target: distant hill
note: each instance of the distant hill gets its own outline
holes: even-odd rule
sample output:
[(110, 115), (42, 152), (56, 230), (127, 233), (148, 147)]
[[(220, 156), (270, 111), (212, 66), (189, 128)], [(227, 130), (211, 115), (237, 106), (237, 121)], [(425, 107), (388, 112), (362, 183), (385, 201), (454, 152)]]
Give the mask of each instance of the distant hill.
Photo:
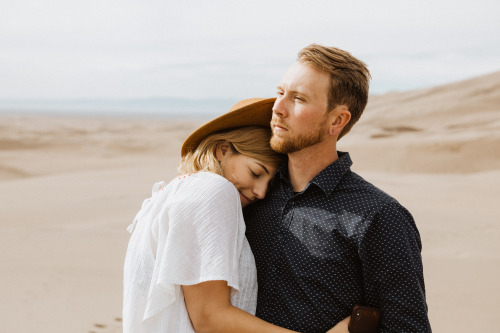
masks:
[(341, 140), (340, 146), (355, 152), (359, 152), (363, 157), (363, 169), (421, 172), (473, 172), (500, 168), (500, 71), (494, 73), (458, 82), (430, 88), (404, 92), (389, 93), (382, 95), (370, 96), (367, 108), (361, 119), (348, 136)]
[(0, 99), (0, 113), (35, 114), (83, 115), (87, 115), (91, 116), (100, 115), (133, 116), (139, 117), (144, 116), (158, 116), (183, 118), (212, 117), (221, 114), (237, 101), (236, 99), (207, 98), (203, 99), (172, 98), (165, 97), (153, 98), (115, 99), (43, 99), (33, 100), (11, 99)]

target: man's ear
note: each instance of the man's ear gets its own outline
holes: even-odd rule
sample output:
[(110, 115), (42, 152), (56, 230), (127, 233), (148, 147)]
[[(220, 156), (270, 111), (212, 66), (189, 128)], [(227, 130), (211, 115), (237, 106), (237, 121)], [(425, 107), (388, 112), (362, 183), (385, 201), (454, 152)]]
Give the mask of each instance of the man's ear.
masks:
[(331, 111), (330, 121), (329, 134), (332, 136), (339, 135), (342, 130), (349, 122), (351, 118), (351, 114), (348, 109), (347, 105), (338, 105), (335, 109)]
[(223, 143), (219, 143), (216, 148), (216, 157), (219, 162), (221, 161), (223, 157), (227, 154), (230, 149), (229, 143), (227, 142), (221, 142)]

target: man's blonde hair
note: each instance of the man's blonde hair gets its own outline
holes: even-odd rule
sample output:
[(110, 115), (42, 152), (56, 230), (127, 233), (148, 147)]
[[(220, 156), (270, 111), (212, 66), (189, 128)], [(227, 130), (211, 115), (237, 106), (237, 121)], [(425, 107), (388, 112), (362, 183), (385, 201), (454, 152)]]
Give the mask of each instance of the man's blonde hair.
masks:
[(346, 134), (359, 119), (366, 106), (368, 100), (369, 84), (371, 77), (366, 64), (354, 57), (349, 52), (333, 47), (328, 47), (316, 44), (312, 44), (299, 51), (297, 60), (301, 63), (310, 65), (319, 70), (330, 74), (330, 84), (328, 96), (328, 111), (332, 110), (339, 105), (346, 105), (351, 113), (351, 118), (348, 124), (344, 127), (339, 136), (339, 139)]
[(244, 127), (211, 134), (204, 138), (195, 150), (188, 153), (183, 157), (178, 168), (179, 174), (194, 173), (203, 171), (207, 172), (211, 172), (222, 175), (220, 164), (216, 156), (216, 150), (219, 145), (223, 143), (229, 143), (233, 153), (241, 154), (249, 157), (254, 158), (263, 163), (277, 167), (284, 161), (285, 155), (279, 154), (271, 149), (270, 145), (271, 129), (267, 128), (255, 126)]

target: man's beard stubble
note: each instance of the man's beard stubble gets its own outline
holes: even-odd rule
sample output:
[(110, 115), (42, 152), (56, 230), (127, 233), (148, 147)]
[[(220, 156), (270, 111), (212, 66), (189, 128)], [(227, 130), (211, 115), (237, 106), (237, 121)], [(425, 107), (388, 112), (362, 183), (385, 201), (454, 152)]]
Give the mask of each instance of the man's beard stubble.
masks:
[(316, 128), (307, 133), (301, 134), (294, 137), (293, 134), (290, 134), (290, 131), (286, 126), (287, 130), (284, 137), (280, 137), (273, 132), (270, 142), (271, 148), (275, 151), (282, 154), (288, 154), (296, 152), (321, 142), (324, 140), (326, 129), (326, 125), (323, 121), (323, 123), (318, 125)]

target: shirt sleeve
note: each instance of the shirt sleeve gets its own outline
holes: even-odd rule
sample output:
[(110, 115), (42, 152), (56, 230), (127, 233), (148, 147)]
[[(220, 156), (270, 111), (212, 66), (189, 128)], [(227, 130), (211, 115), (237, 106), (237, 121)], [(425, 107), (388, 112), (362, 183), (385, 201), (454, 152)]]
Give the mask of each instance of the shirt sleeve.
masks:
[(174, 285), (192, 285), (207, 281), (218, 280), (225, 280), (234, 291), (239, 290), (239, 281), (238, 268), (244, 230), (239, 230), (242, 219), (241, 206), (237, 192), (233, 185), (223, 178), (215, 175), (195, 175), (182, 180), (173, 196), (170, 204), (158, 214), (157, 219), (153, 224), (159, 227), (158, 245), (154, 270), (150, 288), (146, 317), (150, 317), (175, 300)]
[(374, 217), (361, 243), (360, 254), (363, 265), (363, 275), (365, 286), (367, 305), (381, 308), (383, 312), (381, 322), (380, 332), (432, 332), (428, 320), (421, 253), (421, 240), (415, 223), (410, 213), (403, 207), (396, 202), (391, 202), (383, 207)]

